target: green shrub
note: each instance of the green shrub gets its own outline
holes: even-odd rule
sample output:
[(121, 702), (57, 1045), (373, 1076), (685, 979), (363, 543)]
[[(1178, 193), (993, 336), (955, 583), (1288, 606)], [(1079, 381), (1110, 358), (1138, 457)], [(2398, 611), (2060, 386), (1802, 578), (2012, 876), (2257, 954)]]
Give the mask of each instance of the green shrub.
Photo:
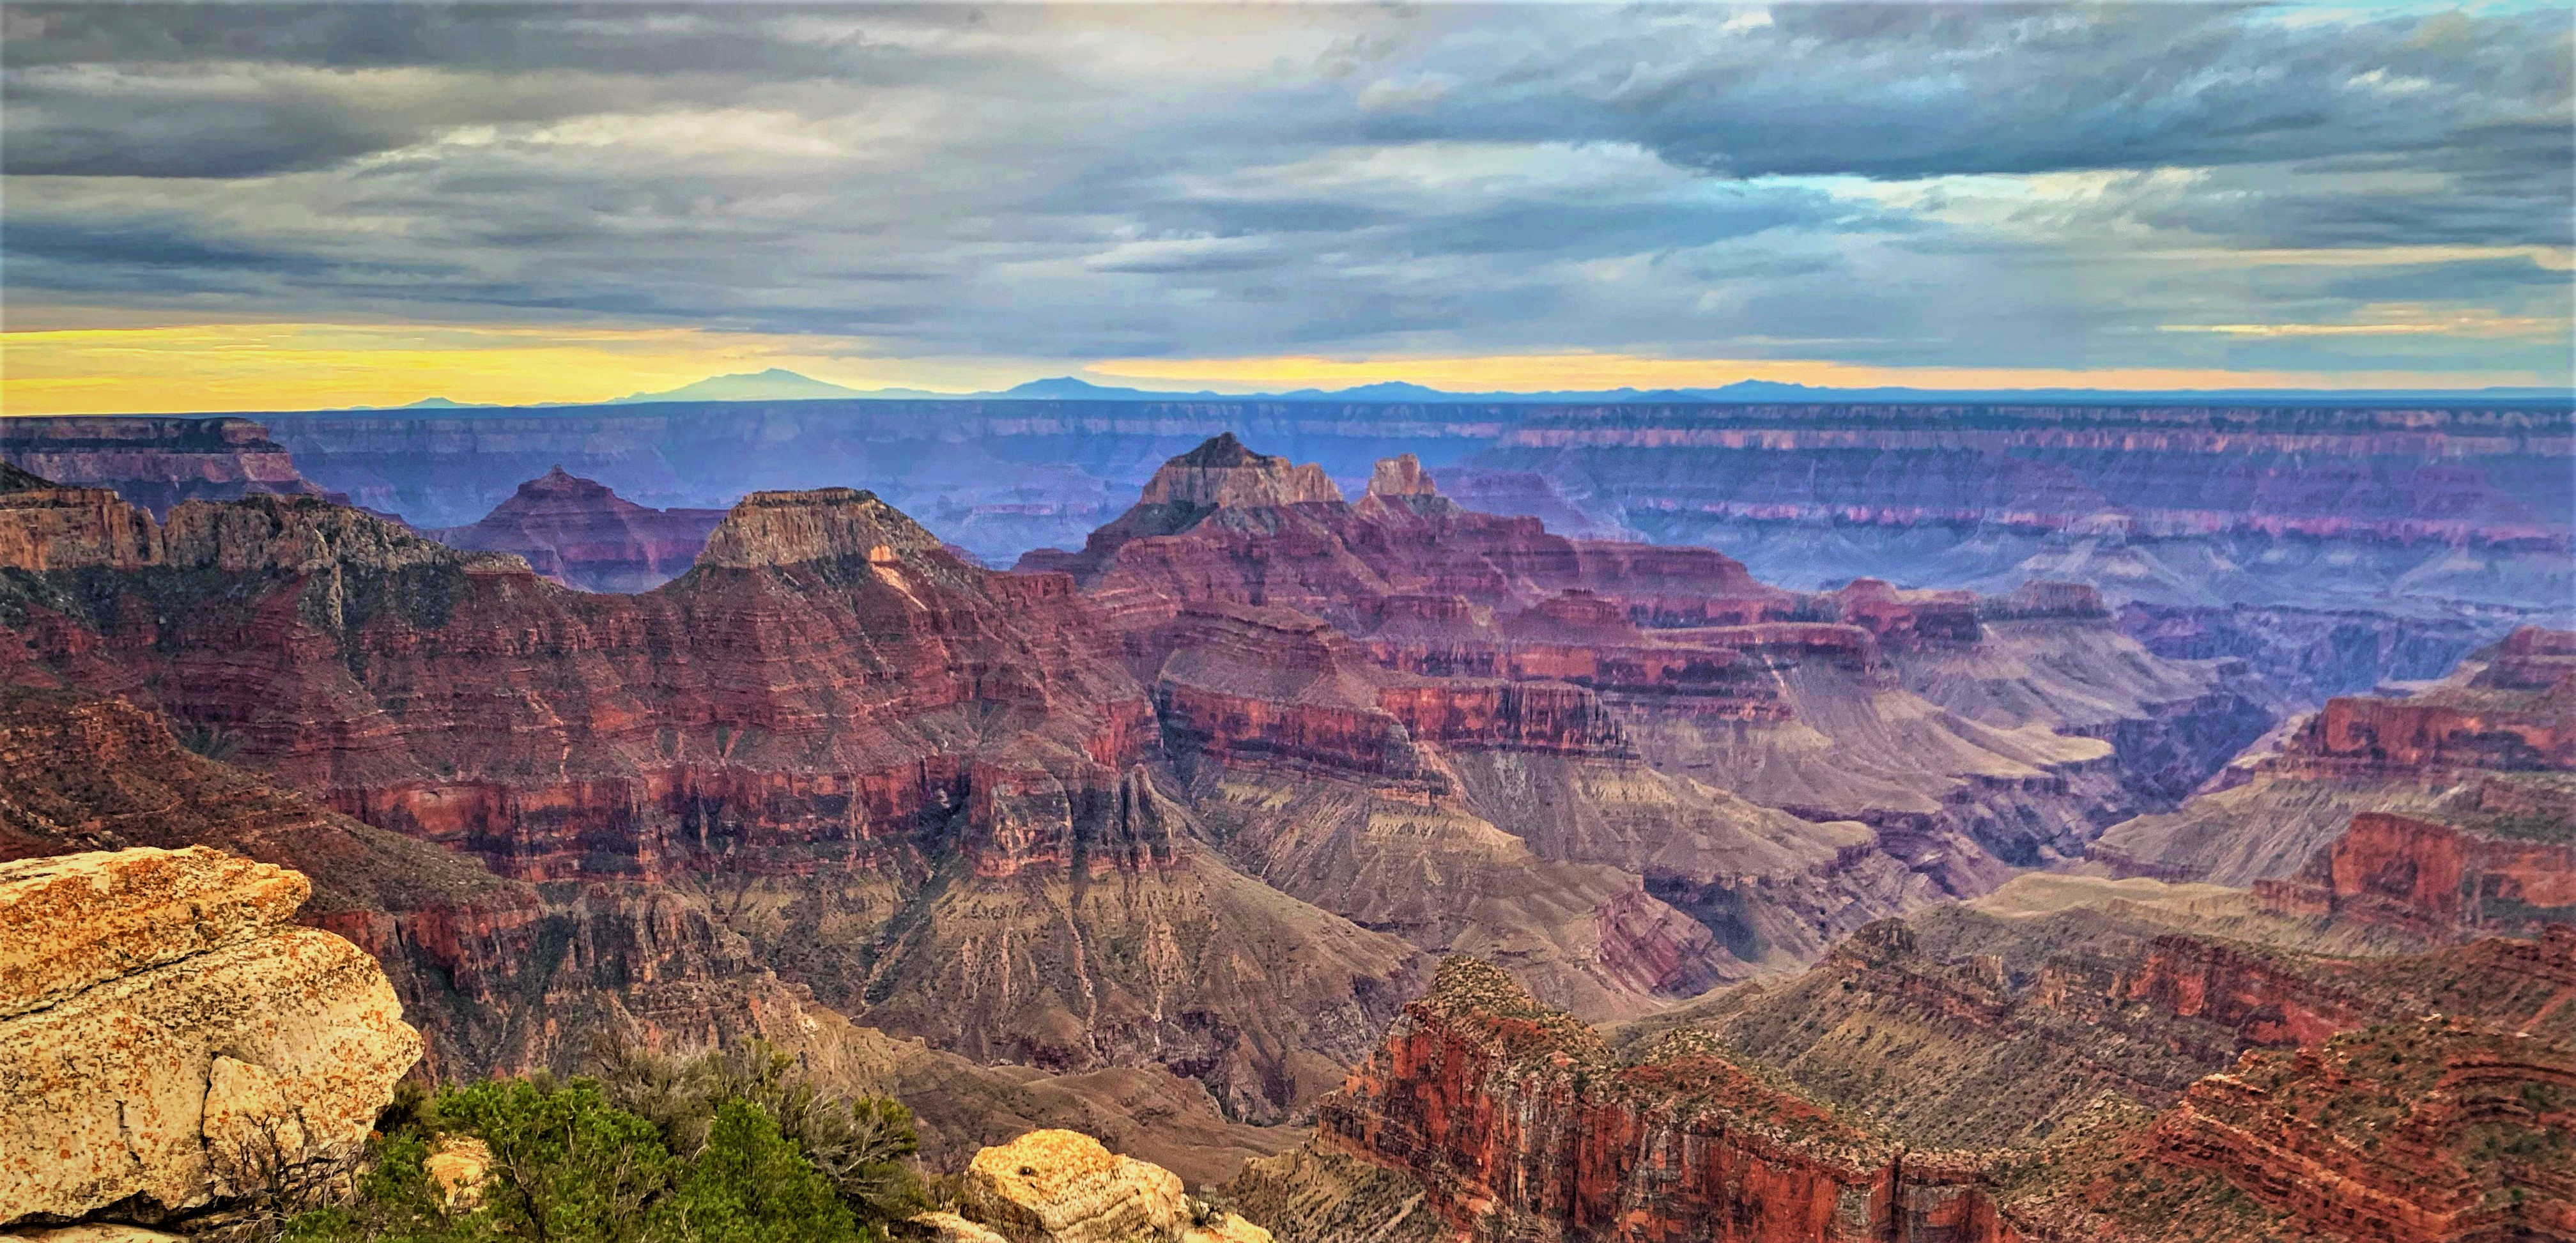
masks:
[[(385, 1112), (364, 1173), (346, 1202), (295, 1217), (277, 1236), (285, 1243), (871, 1243), (884, 1238), (883, 1224), (917, 1213), (923, 1202), (919, 1181), (904, 1158), (918, 1149), (910, 1112), (892, 1101), (828, 1097), (794, 1074), (793, 1061), (757, 1046), (682, 1062), (633, 1052), (604, 1057), (603, 1078), (499, 1080), (444, 1090), (432, 1098), (409, 1092)], [(452, 1212), (426, 1170), (431, 1147), (442, 1134), (483, 1140), (491, 1155), (479, 1204)]]

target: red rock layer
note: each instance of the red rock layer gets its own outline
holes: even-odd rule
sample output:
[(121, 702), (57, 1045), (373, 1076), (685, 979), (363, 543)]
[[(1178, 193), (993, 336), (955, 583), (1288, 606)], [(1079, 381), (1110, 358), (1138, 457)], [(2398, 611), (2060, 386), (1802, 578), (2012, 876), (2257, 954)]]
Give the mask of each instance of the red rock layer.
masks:
[(2576, 770), (2576, 632), (2524, 627), (2471, 657), (2439, 685), (2406, 697), (2348, 696), (2334, 698), (2262, 768), (2290, 776), (2374, 776), (2436, 781), (2457, 780), (2480, 771), (2528, 772)]
[(1902, 591), (1881, 579), (1861, 578), (1827, 595), (1844, 623), (1861, 627), (1881, 639), (1930, 639), (1972, 641), (1980, 637), (1978, 600), (1974, 593), (1965, 591)]
[(2408, 699), (2336, 697), (2284, 749), (2283, 762), (2329, 773), (2408, 773), (2434, 775), (2460, 769), (2576, 771), (2576, 725), (2559, 712), (2543, 715), (2516, 709), (2486, 710)]
[(1444, 965), (1432, 995), (1407, 1007), (1380, 1048), (1319, 1111), (1317, 1141), (1404, 1173), (1423, 1185), (1434, 1208), (1462, 1233), (1484, 1240), (1618, 1238), (1654, 1243), (1933, 1240), (1981, 1243), (2018, 1238), (2001, 1220), (1976, 1161), (1907, 1151), (1795, 1094), (1769, 1086), (1707, 1047), (1676, 1041), (1640, 1063), (1618, 1064), (1590, 1030), (1534, 1003), (1507, 975), (1474, 960), (1454, 959)]
[[(510, 874), (539, 878), (600, 871), (651, 876), (707, 848), (842, 842), (844, 851), (906, 832), (918, 818), (967, 801), (978, 778), (1106, 788), (1151, 742), (1147, 706), (1064, 592), (992, 577), (947, 557), (928, 535), (870, 497), (755, 498), (720, 561), (648, 596), (578, 596), (541, 582), (516, 562), (474, 561), (351, 510), (272, 498), (180, 507), (166, 532), (168, 571), (140, 570), (120, 585), (106, 630), (76, 634), (108, 618), (37, 597), (26, 610), (41, 661), (88, 685), (149, 690), (187, 724), (237, 734), (247, 754), (357, 817), (480, 853)], [(187, 598), (193, 566), (249, 577), (211, 601)], [(972, 706), (1004, 726), (979, 737), (938, 720)]]
[(2257, 881), (2257, 900), (2275, 912), (2319, 916), (2334, 915), (2399, 928), (2440, 942), (2576, 916), (2576, 849), (2563, 843), (2507, 840), (2476, 835), (2439, 823), (2386, 813), (2356, 814), (2348, 829), (2292, 879)]
[(725, 515), (724, 510), (696, 509), (655, 510), (627, 501), (596, 481), (574, 477), (557, 467), (543, 477), (521, 484), (515, 494), (473, 525), (426, 532), (434, 538), (459, 549), (513, 553), (525, 559), (539, 576), (582, 590), (626, 592), (649, 590), (685, 572)]

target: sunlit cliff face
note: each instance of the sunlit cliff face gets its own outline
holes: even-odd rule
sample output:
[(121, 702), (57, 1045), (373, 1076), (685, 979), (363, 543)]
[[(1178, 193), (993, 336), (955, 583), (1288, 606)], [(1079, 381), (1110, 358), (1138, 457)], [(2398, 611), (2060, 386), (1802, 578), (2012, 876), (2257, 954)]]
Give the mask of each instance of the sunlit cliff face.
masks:
[(2116, 6), (1940, 9), (1838, 5), (1780, 10), (1517, 8), (655, 10), (8, 8), (6, 163), (8, 413), (329, 407), (414, 401), (596, 401), (774, 365), (845, 385), (980, 390), (1065, 371), (1151, 387), (1294, 388), (1404, 379), (1459, 390), (1711, 385), (1749, 377), (1830, 385), (2172, 387), (2565, 385), (2570, 371), (2569, 31), (2561, 13)]

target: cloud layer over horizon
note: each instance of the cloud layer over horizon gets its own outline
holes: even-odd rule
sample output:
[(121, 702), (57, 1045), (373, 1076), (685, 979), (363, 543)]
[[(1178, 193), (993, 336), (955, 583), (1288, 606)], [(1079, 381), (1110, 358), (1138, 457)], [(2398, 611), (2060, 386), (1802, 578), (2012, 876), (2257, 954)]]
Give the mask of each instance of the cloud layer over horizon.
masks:
[(6, 8), (4, 285), (11, 331), (219, 323), (448, 326), (519, 331), (696, 329), (788, 340), (888, 383), (956, 376), (959, 386), (1108, 360), (1526, 356), (1571, 350), (1663, 358), (1818, 360), (1859, 367), (2414, 374), (2484, 383), (2567, 383), (2575, 195), (2570, 15), (2558, 10), (2396, 11), (2194, 5), (1671, 7), (952, 8), (256, 6)]

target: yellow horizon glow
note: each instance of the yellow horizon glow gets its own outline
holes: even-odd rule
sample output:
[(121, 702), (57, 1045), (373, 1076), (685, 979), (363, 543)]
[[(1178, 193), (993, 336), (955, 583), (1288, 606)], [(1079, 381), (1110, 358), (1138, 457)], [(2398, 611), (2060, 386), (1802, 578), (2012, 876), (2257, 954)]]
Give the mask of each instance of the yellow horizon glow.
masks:
[[(396, 406), (429, 397), (488, 404), (591, 403), (676, 387), (713, 376), (776, 367), (856, 389), (899, 386), (954, 392), (1005, 388), (1048, 366), (1037, 360), (857, 360), (854, 340), (679, 328), (551, 328), (303, 323), (209, 323), (0, 332), (0, 414), (172, 414)], [(1113, 359), (1070, 369), (1103, 383), (1163, 382), (1194, 387), (1337, 387), (1403, 380), (1456, 391), (1523, 391), (1716, 386), (1748, 378), (1829, 387), (2193, 389), (2461, 388), (2565, 385), (2532, 372), (2304, 371), (2133, 367), (2022, 368), (1872, 365), (1828, 360), (1668, 358), (1613, 353), (1344, 357), (1298, 355), (1204, 359)], [(2242, 332), (2258, 326), (2217, 325), (2217, 332)]]
[(0, 415), (278, 411), (400, 405), (426, 398), (505, 405), (605, 402), (640, 392), (667, 390), (718, 375), (779, 367), (847, 387), (953, 388), (959, 368), (917, 364), (904, 369), (940, 373), (943, 383), (862, 371), (836, 350), (843, 340), (689, 329), (615, 329), (219, 323), (0, 332)]

